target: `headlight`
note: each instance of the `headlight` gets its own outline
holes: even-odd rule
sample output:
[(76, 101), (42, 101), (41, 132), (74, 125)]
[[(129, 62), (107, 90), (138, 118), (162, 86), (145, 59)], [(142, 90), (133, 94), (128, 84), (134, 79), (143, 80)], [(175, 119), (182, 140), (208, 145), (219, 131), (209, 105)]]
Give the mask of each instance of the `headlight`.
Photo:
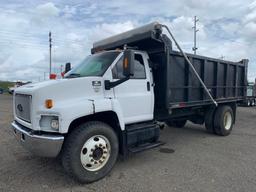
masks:
[(39, 124), (41, 128), (41, 130), (45, 131), (49, 131), (53, 132), (53, 131), (55, 132), (59, 130), (59, 120), (58, 116), (42, 115), (40, 120), (39, 123)]

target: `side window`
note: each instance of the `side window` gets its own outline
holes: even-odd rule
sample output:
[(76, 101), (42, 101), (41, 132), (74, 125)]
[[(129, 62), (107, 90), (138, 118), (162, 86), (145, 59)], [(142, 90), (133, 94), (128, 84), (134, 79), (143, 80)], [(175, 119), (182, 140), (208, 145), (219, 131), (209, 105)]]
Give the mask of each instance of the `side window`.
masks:
[(135, 54), (134, 72), (134, 76), (131, 78), (136, 79), (145, 79), (146, 77), (145, 68), (142, 55), (138, 54)]
[(118, 62), (117, 62), (115, 66), (112, 70), (112, 74), (114, 79), (120, 79), (124, 78), (123, 73), (123, 57), (121, 57)]
[[(146, 79), (146, 75), (145, 68), (142, 55), (138, 54), (135, 54), (134, 72), (134, 76), (131, 77), (131, 79)], [(124, 78), (123, 73), (123, 56), (117, 63), (115, 66), (112, 70), (113, 78), (115, 79), (119, 79)]]

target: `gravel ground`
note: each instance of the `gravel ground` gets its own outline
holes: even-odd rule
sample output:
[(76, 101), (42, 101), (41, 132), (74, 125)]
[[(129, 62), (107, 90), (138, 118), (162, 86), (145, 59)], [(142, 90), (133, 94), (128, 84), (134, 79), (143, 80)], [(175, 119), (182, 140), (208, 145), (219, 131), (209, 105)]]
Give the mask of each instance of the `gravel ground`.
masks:
[(231, 135), (227, 137), (220, 137), (206, 133), (205, 129), (201, 126), (190, 124), (189, 123), (182, 129), (168, 127), (161, 132), (161, 140), (167, 143), (163, 146), (130, 156), (128, 160), (123, 161), (119, 160), (110, 175), (99, 181), (88, 185), (82, 185), (74, 181), (67, 176), (63, 170), (58, 160), (35, 157), (18, 145), (14, 137), (10, 128), (10, 124), (12, 120), (12, 97), (8, 95), (0, 95), (0, 191), (35, 191), (39, 192), (46, 191), (71, 191), (75, 192), (82, 191), (129, 191), (133, 192), (138, 191), (189, 191), (193, 192), (198, 191), (218, 191), (233, 192), (240, 191), (252, 192), (256, 191), (256, 108), (248, 108), (242, 107), (238, 108), (236, 125)]

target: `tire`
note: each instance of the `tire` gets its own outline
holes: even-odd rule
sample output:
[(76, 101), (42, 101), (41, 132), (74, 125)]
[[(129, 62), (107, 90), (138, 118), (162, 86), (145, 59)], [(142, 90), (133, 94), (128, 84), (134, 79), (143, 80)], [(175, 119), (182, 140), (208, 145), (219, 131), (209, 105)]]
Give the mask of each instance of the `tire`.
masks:
[(228, 106), (219, 106), (216, 110), (216, 112), (214, 116), (214, 130), (216, 134), (222, 136), (226, 136), (230, 134), (232, 130), (234, 122), (234, 117), (233, 110)]
[(81, 183), (90, 183), (98, 180), (106, 176), (110, 172), (114, 165), (118, 156), (119, 147), (117, 135), (111, 127), (104, 123), (96, 121), (92, 121), (80, 125), (73, 130), (67, 137), (64, 144), (62, 155), (62, 163), (65, 170), (68, 174)]
[(251, 106), (255, 106), (255, 100), (253, 98), (251, 101)]
[(180, 128), (184, 127), (187, 121), (188, 120), (177, 120), (173, 121), (167, 121), (165, 122), (168, 126)]
[(207, 110), (205, 116), (205, 127), (207, 132), (210, 133), (215, 133), (214, 126), (214, 120), (215, 110), (216, 112), (215, 108), (210, 108), (212, 109)]
[(247, 100), (246, 106), (249, 107), (251, 104), (250, 100)]

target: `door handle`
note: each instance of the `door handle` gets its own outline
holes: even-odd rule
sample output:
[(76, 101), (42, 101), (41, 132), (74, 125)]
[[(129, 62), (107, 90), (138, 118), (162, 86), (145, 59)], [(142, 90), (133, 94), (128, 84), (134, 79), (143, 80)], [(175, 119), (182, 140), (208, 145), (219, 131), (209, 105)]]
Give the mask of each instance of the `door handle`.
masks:
[(150, 91), (150, 82), (147, 82), (147, 91)]

